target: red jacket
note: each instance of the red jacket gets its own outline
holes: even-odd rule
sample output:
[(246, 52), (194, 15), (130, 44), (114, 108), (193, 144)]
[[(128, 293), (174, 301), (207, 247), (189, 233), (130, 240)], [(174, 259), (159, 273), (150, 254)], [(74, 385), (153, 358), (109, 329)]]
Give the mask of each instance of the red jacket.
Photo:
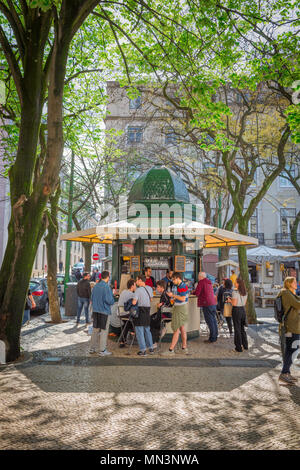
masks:
[(196, 289), (194, 293), (198, 298), (198, 307), (204, 307), (209, 306), (216, 305), (216, 299), (213, 291), (213, 287), (211, 282), (209, 279), (205, 278), (198, 282)]

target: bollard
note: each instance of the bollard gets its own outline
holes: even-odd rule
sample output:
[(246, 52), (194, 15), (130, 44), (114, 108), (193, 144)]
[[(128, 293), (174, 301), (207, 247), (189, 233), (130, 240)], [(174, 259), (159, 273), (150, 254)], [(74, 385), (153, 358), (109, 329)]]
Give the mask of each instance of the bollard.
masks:
[(4, 342), (0, 340), (0, 364), (6, 364), (6, 353), (5, 344)]

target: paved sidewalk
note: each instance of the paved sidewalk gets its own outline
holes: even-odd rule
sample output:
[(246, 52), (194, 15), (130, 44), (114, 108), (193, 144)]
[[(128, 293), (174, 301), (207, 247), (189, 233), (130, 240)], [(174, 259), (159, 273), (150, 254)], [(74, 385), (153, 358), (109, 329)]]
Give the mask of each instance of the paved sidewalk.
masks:
[[(258, 309), (258, 315), (263, 324), (248, 327), (250, 350), (238, 355), (232, 351), (233, 343), (226, 330), (220, 332), (220, 338), (215, 345), (206, 345), (203, 341), (206, 337), (205, 325), (201, 326), (201, 337), (189, 342), (190, 356), (176, 354), (174, 358), (167, 359), (158, 355), (142, 358), (136, 356), (137, 346), (133, 348), (132, 354), (128, 357), (128, 350), (119, 349), (115, 341), (109, 340), (109, 348), (114, 355), (106, 358), (86, 356), (90, 339), (83, 324), (76, 328), (74, 319), (59, 325), (46, 324), (47, 316), (36, 317), (22, 331), (21, 345), (24, 349), (31, 352), (32, 358), (26, 363), (0, 368), (0, 449), (208, 449), (299, 449), (300, 439), (300, 386), (287, 387), (279, 385), (280, 358), (276, 325), (273, 321), (271, 309)], [(300, 370), (294, 370), (294, 375), (300, 377)]]

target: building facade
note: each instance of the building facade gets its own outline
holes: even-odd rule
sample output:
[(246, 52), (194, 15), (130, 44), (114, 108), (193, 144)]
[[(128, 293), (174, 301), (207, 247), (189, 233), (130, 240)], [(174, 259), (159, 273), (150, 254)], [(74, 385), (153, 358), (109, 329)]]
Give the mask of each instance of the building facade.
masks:
[[(105, 124), (107, 130), (123, 131), (118, 140), (120, 147), (127, 150), (129, 159), (135, 153), (140, 156), (141, 166), (141, 172), (152, 166), (156, 154), (167, 151), (171, 156), (170, 162), (180, 158), (191, 151), (187, 146), (178, 145), (178, 137), (176, 133), (177, 122), (182, 118), (182, 114), (177, 110), (169, 115), (167, 120), (164, 111), (175, 105), (164, 98), (162, 91), (139, 87), (140, 96), (130, 99), (127, 95), (126, 89), (119, 86), (118, 82), (107, 82), (108, 103)], [(273, 183), (265, 196), (258, 205), (249, 222), (248, 235), (258, 238), (260, 243), (271, 247), (294, 251), (295, 249), (290, 236), (292, 223), (300, 209), (300, 197), (296, 189), (286, 177), (284, 172)], [(204, 256), (204, 266), (213, 274), (217, 274), (213, 267), (218, 258), (217, 250), (211, 250)], [(264, 178), (263, 168), (257, 168), (252, 186), (252, 193), (263, 184)], [(299, 165), (293, 163), (289, 169), (295, 176), (299, 174)], [(210, 166), (209, 162), (199, 162), (195, 161), (195, 165)], [(229, 206), (227, 216), (233, 212), (233, 207)], [(196, 203), (202, 202), (195, 197), (191, 202)], [(217, 207), (213, 207), (212, 214), (216, 213)], [(211, 225), (216, 225), (215, 220), (210, 220)], [(300, 226), (297, 238), (300, 242)], [(246, 198), (246, 207), (250, 199)]]

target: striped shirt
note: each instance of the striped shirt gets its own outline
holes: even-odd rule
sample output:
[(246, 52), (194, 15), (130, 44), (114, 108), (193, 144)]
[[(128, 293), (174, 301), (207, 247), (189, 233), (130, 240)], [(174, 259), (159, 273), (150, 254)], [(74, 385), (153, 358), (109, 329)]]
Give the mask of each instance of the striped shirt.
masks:
[(182, 305), (188, 303), (188, 286), (182, 281), (177, 287), (177, 293), (176, 295), (181, 297), (185, 297), (185, 301), (181, 301), (177, 299), (175, 299), (175, 305)]

